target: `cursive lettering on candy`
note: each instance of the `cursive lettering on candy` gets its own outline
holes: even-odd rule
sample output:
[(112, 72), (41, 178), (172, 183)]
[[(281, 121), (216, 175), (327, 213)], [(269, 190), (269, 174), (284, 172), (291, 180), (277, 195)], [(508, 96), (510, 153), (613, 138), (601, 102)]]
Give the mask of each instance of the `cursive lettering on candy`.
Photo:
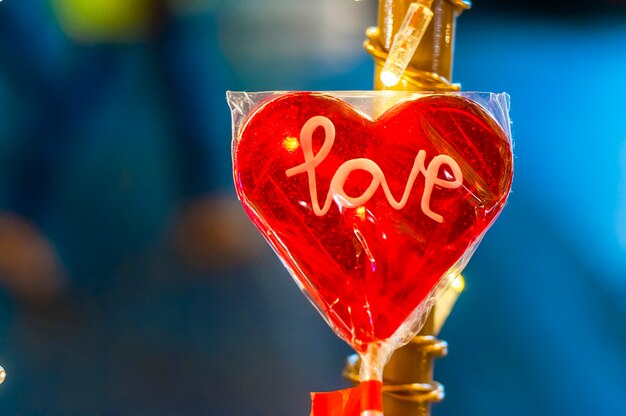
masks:
[[(323, 216), (330, 210), (333, 199), (338, 205), (348, 208), (356, 208), (363, 205), (371, 199), (379, 187), (381, 187), (390, 205), (397, 210), (401, 210), (406, 204), (415, 181), (421, 172), (424, 177), (425, 183), (421, 203), (421, 208), (424, 214), (440, 224), (444, 221), (443, 217), (430, 209), (430, 200), (435, 186), (450, 189), (459, 188), (463, 182), (463, 177), (460, 167), (454, 159), (444, 154), (434, 157), (429, 164), (425, 167), (426, 152), (422, 149), (417, 154), (403, 194), (399, 202), (395, 199), (390, 190), (383, 172), (379, 166), (372, 160), (364, 158), (359, 158), (346, 161), (337, 170), (331, 180), (329, 191), (323, 205), (319, 204), (315, 170), (325, 159), (331, 151), (335, 138), (335, 127), (331, 120), (322, 116), (314, 116), (304, 124), (300, 134), (300, 143), (304, 156), (305, 162), (300, 165), (286, 170), (287, 177), (307, 173), (312, 207), (316, 216)], [(369, 172), (372, 176), (372, 180), (366, 190), (357, 197), (350, 197), (344, 190), (345, 183), (350, 174), (358, 169)], [(313, 132), (320, 127), (324, 129), (325, 137), (321, 148), (316, 155), (313, 151)], [(452, 173), (452, 180), (441, 179), (437, 176), (442, 165), (447, 165)]]

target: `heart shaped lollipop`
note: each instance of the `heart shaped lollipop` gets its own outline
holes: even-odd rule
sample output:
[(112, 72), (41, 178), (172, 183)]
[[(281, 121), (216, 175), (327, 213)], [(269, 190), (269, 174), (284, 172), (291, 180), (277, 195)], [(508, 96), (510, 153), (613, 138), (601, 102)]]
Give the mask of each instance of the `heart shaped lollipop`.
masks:
[(321, 93), (288, 93), (265, 103), (250, 115), (238, 132), (233, 149), (235, 182), (238, 194), (247, 212), (305, 292), (338, 334), (361, 353), (372, 343), (388, 340), (406, 323), (446, 274), (462, 269), (482, 236), (500, 212), (510, 191), (512, 176), (512, 154), (510, 142), (503, 130), (485, 110), (473, 101), (457, 95), (431, 95), (399, 103), (373, 121), (343, 101)]

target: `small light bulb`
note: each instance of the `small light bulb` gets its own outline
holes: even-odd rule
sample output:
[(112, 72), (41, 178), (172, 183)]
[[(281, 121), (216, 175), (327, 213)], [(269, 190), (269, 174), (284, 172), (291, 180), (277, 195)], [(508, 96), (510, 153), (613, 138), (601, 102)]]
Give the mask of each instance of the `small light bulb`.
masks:
[(433, 12), (429, 8), (432, 1), (426, 0), (411, 3), (401, 26), (399, 30), (395, 36), (386, 61), (380, 76), (382, 83), (387, 87), (392, 87), (397, 85), (416, 51), (422, 38), (428, 27), (433, 16)]
[(451, 284), (452, 288), (459, 293), (463, 292), (463, 291), (465, 287), (465, 282), (462, 276), (458, 274), (454, 279)]
[(387, 70), (383, 70), (380, 75), (380, 78), (383, 84), (387, 87), (392, 87), (398, 84), (400, 77), (395, 74), (391, 71)]

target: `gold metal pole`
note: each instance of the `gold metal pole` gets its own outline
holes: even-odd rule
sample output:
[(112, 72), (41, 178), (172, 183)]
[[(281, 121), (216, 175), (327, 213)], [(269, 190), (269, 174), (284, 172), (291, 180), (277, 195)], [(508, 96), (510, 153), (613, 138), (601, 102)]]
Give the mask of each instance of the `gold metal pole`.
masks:
[[(460, 89), (459, 85), (451, 82), (456, 18), (465, 10), (471, 6), (471, 2), (464, 0), (434, 0), (432, 6), (434, 17), (401, 81), (391, 89), (402, 91), (455, 91)], [(367, 38), (364, 47), (375, 59), (374, 89), (380, 90), (385, 88), (380, 80), (380, 73), (382, 69), (393, 38), (400, 26), (409, 6), (415, 0), (379, 0), (379, 13), (378, 26), (366, 30)]]
[[(452, 286), (433, 308), (422, 330), (410, 343), (396, 351), (384, 370), (383, 404), (385, 416), (429, 416), (432, 404), (444, 399), (444, 387), (433, 379), (433, 360), (447, 355), (447, 343), (436, 338), (464, 285), (463, 277), (459, 276)], [(455, 26), (456, 18), (465, 10), (471, 7), (471, 2), (464, 0), (434, 0), (432, 7), (434, 17), (407, 69), (398, 84), (390, 89), (404, 91), (459, 91), (460, 85), (451, 82)], [(364, 47), (373, 57), (375, 61), (374, 86), (376, 90), (386, 89), (379, 78), (393, 39), (403, 20), (409, 6), (415, 0), (379, 0), (379, 12), (378, 27), (368, 29)], [(359, 364), (357, 356), (350, 356), (343, 376), (358, 384)]]

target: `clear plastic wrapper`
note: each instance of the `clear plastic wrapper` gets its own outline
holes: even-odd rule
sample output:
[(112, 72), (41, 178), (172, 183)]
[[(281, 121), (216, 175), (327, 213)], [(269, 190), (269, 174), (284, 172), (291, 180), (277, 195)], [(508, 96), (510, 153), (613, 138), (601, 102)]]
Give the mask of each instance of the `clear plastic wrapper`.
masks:
[[(338, 336), (351, 345), (362, 356), (361, 380), (368, 383), (368, 396), (378, 396), (383, 367), (393, 351), (409, 341), (419, 331), (430, 309), (466, 265), (483, 236), (503, 208), (511, 188), (513, 168), (508, 95), (488, 93), (417, 93), (364, 91), (360, 92), (229, 92), (227, 96), (232, 112), (234, 182), (244, 209), (289, 270), (295, 281)], [(378, 401), (367, 399), (363, 414), (379, 414)]]

